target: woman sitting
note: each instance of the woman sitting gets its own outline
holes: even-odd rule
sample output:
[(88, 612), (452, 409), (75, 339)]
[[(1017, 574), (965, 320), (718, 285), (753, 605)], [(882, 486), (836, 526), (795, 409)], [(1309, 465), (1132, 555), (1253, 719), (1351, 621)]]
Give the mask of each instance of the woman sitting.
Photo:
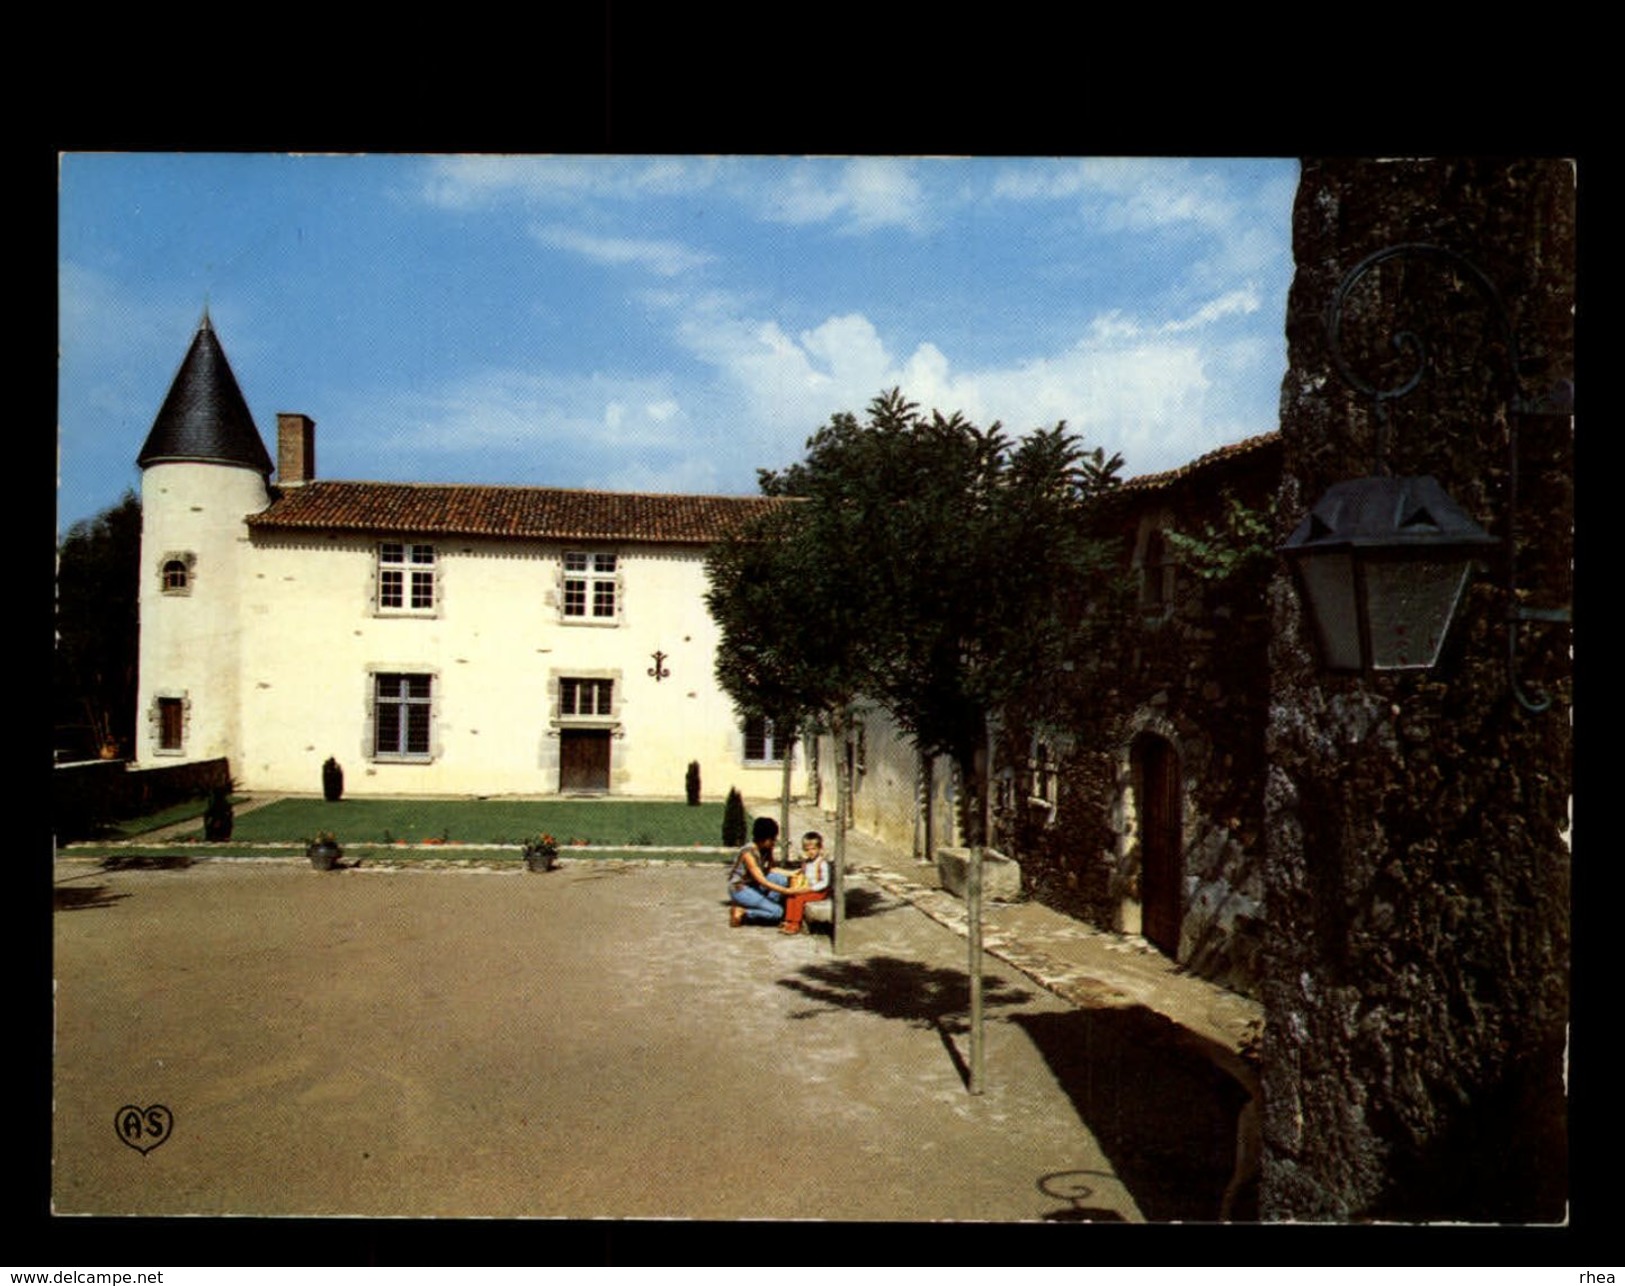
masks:
[(778, 825), (772, 818), (760, 817), (753, 822), (752, 843), (741, 849), (729, 871), (730, 924), (735, 928), (745, 924), (776, 924), (784, 919), (785, 910), (782, 900), (790, 880), (789, 873), (772, 871), (773, 853), (779, 831)]

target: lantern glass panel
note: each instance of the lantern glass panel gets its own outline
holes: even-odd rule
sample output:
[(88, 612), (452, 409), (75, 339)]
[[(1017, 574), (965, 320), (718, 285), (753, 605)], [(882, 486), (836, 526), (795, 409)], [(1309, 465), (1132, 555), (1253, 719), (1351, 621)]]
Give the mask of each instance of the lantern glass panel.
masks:
[(1364, 561), (1363, 570), (1371, 651), (1370, 666), (1377, 670), (1430, 668), (1437, 662), (1446, 631), (1470, 570), (1470, 559), (1440, 561), (1435, 558), (1377, 558)]
[(1354, 578), (1354, 559), (1349, 553), (1308, 555), (1299, 559), (1298, 565), (1311, 617), (1317, 630), (1323, 662), (1327, 668), (1335, 670), (1360, 670), (1362, 666), (1359, 621)]

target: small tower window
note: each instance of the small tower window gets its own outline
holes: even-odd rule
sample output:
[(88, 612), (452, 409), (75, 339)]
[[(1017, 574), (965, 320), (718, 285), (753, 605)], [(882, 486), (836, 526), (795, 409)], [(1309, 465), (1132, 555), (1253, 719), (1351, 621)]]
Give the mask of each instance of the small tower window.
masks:
[(155, 753), (162, 755), (177, 755), (185, 753), (190, 712), (190, 702), (183, 692), (172, 691), (156, 695), (148, 713), (152, 743)]
[(172, 552), (163, 557), (159, 569), (161, 591), (167, 595), (189, 595), (192, 586), (195, 557), (192, 553)]
[(183, 746), (183, 702), (177, 698), (158, 698), (159, 749), (169, 751), (180, 751)]

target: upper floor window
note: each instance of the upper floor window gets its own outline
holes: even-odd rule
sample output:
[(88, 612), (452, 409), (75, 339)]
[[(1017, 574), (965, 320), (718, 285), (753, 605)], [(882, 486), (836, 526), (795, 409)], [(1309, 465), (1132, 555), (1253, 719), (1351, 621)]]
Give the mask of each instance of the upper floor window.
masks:
[(613, 698), (614, 682), (610, 679), (566, 678), (559, 679), (559, 712), (561, 717), (610, 716), (613, 712)]
[(428, 612), (434, 610), (436, 563), (434, 545), (397, 542), (381, 542), (378, 548), (378, 604), (381, 611)]
[(430, 758), (432, 751), (431, 739), (433, 675), (419, 673), (375, 673), (374, 678), (374, 755), (381, 758)]
[(163, 593), (167, 595), (189, 595), (192, 584), (195, 555), (184, 552), (173, 552), (165, 555), (159, 566), (160, 585)]
[(1145, 541), (1140, 580), (1140, 602), (1143, 609), (1150, 613), (1160, 613), (1168, 607), (1173, 598), (1174, 580), (1177, 570), (1162, 527), (1154, 527), (1148, 533)]
[(794, 738), (793, 729), (785, 729), (782, 733), (775, 728), (772, 720), (761, 715), (747, 717), (744, 722), (744, 758), (747, 763), (782, 763), (787, 753), (793, 753)]
[(618, 560), (616, 554), (577, 552), (565, 552), (562, 602), (563, 614), (566, 619), (600, 621), (614, 621), (617, 616), (619, 599)]

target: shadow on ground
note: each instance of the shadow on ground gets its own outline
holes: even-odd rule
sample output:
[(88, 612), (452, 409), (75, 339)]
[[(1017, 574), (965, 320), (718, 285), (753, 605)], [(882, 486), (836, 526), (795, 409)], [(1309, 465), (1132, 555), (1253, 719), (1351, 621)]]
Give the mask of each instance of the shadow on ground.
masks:
[(112, 856), (104, 859), (99, 863), (100, 869), (108, 871), (137, 870), (157, 870), (188, 869), (193, 863), (191, 856), (180, 854), (158, 856), (134, 856), (126, 857)]
[(906, 901), (890, 897), (873, 890), (862, 888), (847, 888), (845, 896), (845, 914), (847, 919), (858, 919), (900, 910), (910, 906)]
[[(1009, 1019), (1027, 1032), (1111, 1162), (1112, 1168), (1149, 1221), (1216, 1221), (1234, 1168), (1238, 1114), (1250, 1096), (1235, 1080), (1190, 1046), (1174, 1023), (1148, 1009), (1133, 1007), (1050, 1013), (1017, 1013)], [(1231, 1218), (1255, 1220), (1256, 1198), (1239, 1203)], [(1089, 1217), (1078, 1204), (1047, 1218), (1071, 1220)]]
[[(962, 1080), (969, 1084), (969, 1066), (955, 1039), (969, 1032), (969, 980), (966, 972), (890, 957), (873, 957), (860, 961), (836, 961), (805, 966), (796, 977), (779, 979), (778, 985), (816, 1002), (815, 1007), (790, 1013), (789, 1018), (800, 1020), (815, 1017), (831, 1008), (860, 1010), (936, 1031)], [(1034, 994), (992, 976), (983, 981), (984, 1013), (1031, 1000)]]
[(1087, 1204), (1101, 1185), (1117, 1182), (1116, 1177), (1108, 1172), (1084, 1170), (1074, 1170), (1046, 1174), (1035, 1185), (1046, 1195), (1063, 1199), (1071, 1203), (1063, 1208), (1045, 1213), (1042, 1217), (1046, 1222), (1124, 1222), (1123, 1216), (1115, 1209)]
[(125, 893), (111, 894), (106, 885), (95, 885), (83, 887), (68, 887), (59, 885), (53, 888), (53, 907), (55, 911), (70, 911), (108, 907), (130, 895)]

